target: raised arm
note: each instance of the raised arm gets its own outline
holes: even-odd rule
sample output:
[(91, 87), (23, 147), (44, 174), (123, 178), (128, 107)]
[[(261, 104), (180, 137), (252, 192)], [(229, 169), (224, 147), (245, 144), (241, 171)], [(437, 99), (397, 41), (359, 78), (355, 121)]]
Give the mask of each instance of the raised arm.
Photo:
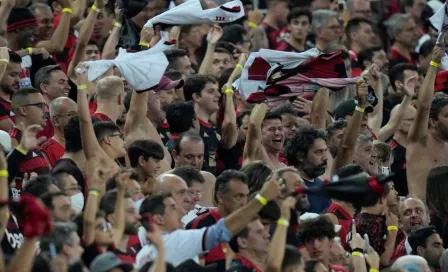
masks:
[(208, 35), (207, 36), (207, 46), (206, 53), (199, 69), (199, 70), (198, 74), (203, 75), (207, 75), (211, 68), (213, 61), (215, 48), (217, 43), (221, 37), (223, 33), (222, 29), (218, 25), (214, 25), (209, 31)]
[(69, 65), (68, 72), (68, 76), (73, 80), (75, 80), (77, 75), (74, 70), (77, 65), (83, 60), (84, 54), (85, 49), (90, 39), (93, 32), (94, 26), (97, 19), (97, 16), (100, 9), (104, 8), (104, 4), (103, 0), (95, 0), (94, 7), (95, 5), (96, 9), (91, 8), (87, 17), (82, 24), (76, 44), (76, 45), (72, 60)]
[(131, 172), (125, 172), (120, 174), (116, 177), (117, 181), (117, 199), (115, 207), (115, 218), (113, 226), (114, 241), (115, 245), (119, 245), (124, 233), (125, 229), (125, 202), (124, 204), (126, 190), (130, 183), (130, 178)]
[(1, 0), (0, 11), (0, 25), (1, 29), (7, 29), (7, 21), (10, 13), (15, 4), (16, 1), (14, 0), (3, 0), (2, 2)]
[(438, 70), (438, 66), (442, 58), (445, 54), (445, 45), (436, 45), (433, 50), (432, 60), (431, 64), (428, 69), (427, 73), (418, 93), (417, 110), (416, 117), (413, 123), (410, 128), (408, 135), (408, 139), (411, 143), (420, 141), (426, 139), (428, 132), (428, 126), (430, 110), (433, 96), (434, 92), (434, 84), (435, 80)]
[(378, 140), (385, 141), (394, 135), (394, 134), (398, 129), (402, 121), (407, 108), (411, 105), (412, 98), (415, 94), (415, 83), (417, 79), (416, 77), (411, 77), (406, 80), (404, 85), (399, 86), (400, 90), (401, 88), (405, 94), (405, 95), (400, 105), (397, 105), (397, 110), (392, 110), (390, 119), (386, 125), (380, 129), (378, 136)]
[(81, 237), (83, 242), (83, 246), (88, 246), (94, 243), (95, 237), (95, 228), (96, 214), (98, 210), (100, 197), (101, 192), (105, 190), (104, 183), (105, 185), (105, 174), (101, 168), (97, 167), (92, 177), (88, 180), (89, 192), (88, 197), (83, 214), (83, 237)]
[(243, 165), (246, 160), (254, 160), (259, 159), (261, 150), (260, 151), (261, 145), (262, 135), (261, 128), (263, 121), (268, 109), (267, 105), (263, 103), (264, 104), (257, 104), (253, 109), (250, 116), (245, 147), (244, 146), (243, 161)]
[(373, 112), (369, 114), (368, 119), (368, 125), (376, 135), (378, 135), (381, 127), (383, 116), (383, 93), (381, 79), (381, 74), (377, 65), (373, 64), (368, 68), (367, 74), (368, 82), (372, 85), (376, 96), (378, 100), (377, 104), (374, 108)]
[[(134, 91), (131, 98), (130, 108), (127, 115), (124, 129), (125, 131), (125, 141), (129, 146), (134, 140), (145, 139), (150, 139), (156, 142), (163, 147), (164, 145), (156, 128), (153, 124), (147, 117), (148, 105), (155, 108), (160, 104), (157, 101), (156, 95), (153, 91), (149, 91), (138, 93)], [(164, 159), (161, 164), (160, 173), (171, 170), (171, 156), (166, 148), (164, 148)], [(151, 109), (154, 110), (161, 110), (159, 109)]]
[(85, 69), (84, 73), (77, 73), (78, 87), (77, 97), (78, 111), (80, 123), (81, 136), (83, 148), (87, 160), (99, 155), (98, 154), (103, 151), (96, 137), (93, 126), (92, 121), (89, 110), (87, 98), (88, 87), (87, 72), (87, 66), (81, 62), (76, 68)]
[(289, 221), (291, 216), (291, 209), (294, 209), (296, 201), (295, 197), (288, 197), (282, 202), (281, 213), (281, 218), (278, 220), (276, 229), (273, 237), (269, 246), (269, 250), (267, 264), (267, 272), (277, 272), (281, 271), (283, 259), (284, 258), (286, 243), (287, 234), (289, 225)]
[(84, 17), (85, 10), (87, 5), (86, 0), (77, 0), (73, 1), (73, 13), (71, 14), (70, 23), (70, 27), (73, 27), (81, 21)]
[(115, 22), (112, 31), (109, 36), (104, 46), (102, 53), (102, 59), (113, 59), (115, 58), (116, 48), (118, 44), (119, 38), (121, 32), (123, 19), (123, 14), (122, 10), (117, 7), (115, 9)]
[(329, 103), (329, 96), (330, 90), (326, 88), (319, 88), (313, 100), (311, 113), (310, 118), (311, 116), (311, 124), (317, 127), (317, 128), (321, 128), (325, 129), (326, 127), (326, 123), (328, 114), (327, 111)]
[(70, 23), (71, 15), (73, 12), (71, 8), (71, 4), (69, 0), (58, 0), (62, 7), (62, 11), (61, 18), (58, 25), (55, 30), (50, 40), (39, 41), (35, 47), (40, 48), (45, 48), (50, 54), (61, 53), (64, 49), (69, 33), (70, 27)]
[(232, 84), (236, 76), (238, 76), (241, 72), (245, 62), (246, 62), (247, 56), (246, 54), (241, 54), (239, 62), (236, 66), (234, 70), (228, 80), (227, 84), (223, 85), (222, 92), (224, 95), (224, 118), (222, 124), (222, 140), (224, 148), (229, 149), (233, 147), (237, 143), (238, 134), (236, 122), (236, 113), (234, 107), (234, 93), (232, 88)]
[(367, 84), (362, 80), (357, 81), (357, 91), (359, 106), (357, 106), (355, 111), (349, 122), (345, 131), (339, 147), (337, 155), (333, 163), (332, 169), (332, 173), (337, 169), (345, 165), (349, 164), (353, 162), (353, 155), (359, 133), (360, 133), (362, 118), (365, 108), (368, 104), (366, 100), (366, 97), (368, 94)]

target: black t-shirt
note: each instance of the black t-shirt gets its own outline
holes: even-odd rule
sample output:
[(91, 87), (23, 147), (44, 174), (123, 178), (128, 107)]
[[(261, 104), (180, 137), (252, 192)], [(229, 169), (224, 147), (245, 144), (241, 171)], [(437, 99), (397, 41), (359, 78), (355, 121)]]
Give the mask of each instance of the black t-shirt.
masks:
[(394, 185), (396, 190), (400, 196), (404, 196), (408, 195), (408, 189), (406, 171), (407, 167), (406, 166), (406, 148), (401, 145), (393, 139), (388, 143), (394, 153), (394, 160), (391, 166), (391, 172), (395, 173), (394, 180)]
[(260, 270), (253, 262), (246, 258), (242, 256), (237, 254), (235, 258), (231, 261), (230, 268), (225, 272), (261, 272), (261, 268)]
[(223, 147), (222, 141), (220, 141), (216, 153), (216, 174), (218, 175), (225, 170), (229, 169), (238, 170), (242, 167), (243, 159), (244, 146), (244, 142), (237, 142), (234, 146), (229, 149)]
[(204, 142), (205, 147), (204, 152), (204, 161), (203, 170), (215, 174), (216, 161), (215, 157), (215, 153), (218, 147), (219, 142), (221, 137), (220, 136), (211, 125), (210, 123), (203, 121), (199, 119), (200, 127), (200, 135)]
[(12, 213), (10, 210), (11, 214), (9, 220), (6, 227), (4, 236), (1, 243), (3, 254), (9, 256), (13, 256), (16, 252), (21, 246), (23, 242), (24, 238), (20, 230), (17, 219), (16, 218)]

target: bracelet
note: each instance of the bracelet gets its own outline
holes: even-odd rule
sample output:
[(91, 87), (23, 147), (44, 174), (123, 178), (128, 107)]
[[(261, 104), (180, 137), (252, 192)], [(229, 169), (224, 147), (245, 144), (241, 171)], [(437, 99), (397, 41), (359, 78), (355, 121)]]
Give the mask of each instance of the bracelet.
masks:
[(365, 109), (358, 106), (357, 107), (356, 105), (355, 110), (360, 112), (363, 113), (365, 112)]
[(140, 42), (139, 44), (140, 46), (149, 47), (149, 44), (144, 42)]
[(253, 22), (249, 22), (248, 24), (250, 28), (257, 28), (257, 24)]
[(228, 94), (229, 93), (234, 94), (234, 93), (233, 89), (229, 89), (231, 88), (227, 89), (224, 91), (224, 94)]
[(77, 88), (79, 90), (87, 89), (87, 84), (82, 84), (84, 85), (78, 85)]
[(258, 193), (255, 197), (255, 199), (256, 199), (264, 206), (266, 206), (268, 201), (262, 196), (259, 194)]
[(289, 226), (289, 221), (283, 218), (280, 218), (277, 222), (278, 225), (281, 225), (287, 227)]
[(9, 60), (5, 59), (0, 59), (0, 62), (6, 62), (6, 64), (9, 64)]
[(8, 170), (0, 170), (0, 177), (8, 177), (9, 175)]
[(440, 64), (434, 61), (432, 61), (431, 60), (430, 65), (434, 67), (439, 68)]
[(374, 268), (370, 268), (369, 271), (370, 272), (379, 272), (379, 270)]
[(28, 152), (27, 152), (18, 146), (15, 148), (18, 152), (19, 152), (24, 155), (27, 155)]
[(72, 14), (72, 12), (73, 12), (71, 8), (63, 8), (62, 11), (62, 13), (67, 13)]
[(92, 5), (91, 8), (92, 10), (98, 13), (100, 12), (100, 8), (99, 10), (98, 7), (95, 6), (97, 5)]
[(33, 49), (30, 47), (27, 48), (29, 54), (30, 56), (33, 52)]
[(396, 226), (395, 226), (391, 225), (393, 226), (388, 226), (387, 229), (389, 231), (398, 231), (398, 227)]
[(90, 196), (91, 195), (99, 196), (100, 191), (96, 189), (89, 189), (88, 191)]
[(352, 254), (352, 256), (360, 257), (362, 253), (357, 251), (353, 251)]
[(118, 22), (114, 22), (114, 26), (120, 28), (122, 27), (122, 24)]
[(243, 65), (238, 63), (236, 66), (236, 68), (238, 68), (242, 70), (243, 69)]
[(97, 191), (90, 191), (89, 189), (89, 195), (99, 196), (99, 192)]

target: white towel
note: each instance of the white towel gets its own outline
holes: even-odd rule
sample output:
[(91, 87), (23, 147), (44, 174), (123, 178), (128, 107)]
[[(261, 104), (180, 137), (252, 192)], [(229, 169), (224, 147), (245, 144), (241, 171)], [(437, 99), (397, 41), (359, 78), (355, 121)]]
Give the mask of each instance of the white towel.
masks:
[(135, 53), (129, 53), (124, 49), (120, 47), (118, 56), (113, 60), (106, 60), (90, 61), (86, 62), (89, 68), (88, 71), (88, 80), (91, 81), (95, 80), (103, 74), (114, 65), (119, 69), (122, 75), (135, 91), (143, 91), (155, 86), (159, 83), (169, 63), (163, 51), (172, 46), (165, 45), (165, 40), (163, 39), (153, 47), (153, 48)]
[(203, 10), (199, 0), (190, 0), (148, 20), (144, 27), (151, 27), (156, 24), (160, 23), (172, 25), (206, 24), (223, 23), (232, 22), (241, 18), (244, 16), (244, 9), (241, 1), (237, 0), (226, 3), (224, 5), (214, 8)]
[[(445, 36), (443, 31), (441, 31), (444, 27), (448, 26), (448, 22), (447, 9), (446, 3), (445, 3), (435, 13), (429, 20), (430, 22), (433, 26), (435, 28), (439, 31), (439, 35), (437, 39), (437, 42), (442, 42), (442, 40)], [(448, 56), (445, 54), (441, 61), (441, 70), (448, 70)]]

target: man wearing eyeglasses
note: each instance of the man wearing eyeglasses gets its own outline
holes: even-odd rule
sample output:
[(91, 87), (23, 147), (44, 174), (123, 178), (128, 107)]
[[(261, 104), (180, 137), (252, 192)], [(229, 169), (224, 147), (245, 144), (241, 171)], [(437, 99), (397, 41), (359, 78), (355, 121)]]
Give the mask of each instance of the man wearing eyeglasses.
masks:
[[(15, 149), (21, 141), (23, 130), (30, 126), (37, 125), (41, 127), (40, 129), (30, 131), (25, 137), (31, 137), (36, 138), (36, 134), (44, 128), (46, 124), (46, 120), (45, 116), (46, 110), (46, 104), (41, 92), (37, 89), (29, 87), (18, 89), (11, 99), (12, 110), (16, 117), (16, 126), (9, 130), (9, 134), (11, 138), (12, 145)], [(37, 148), (30, 150), (26, 150), (26, 146), (20, 146), (19, 152), (23, 154), (26, 157), (21, 162), (19, 171), (16, 177), (16, 189), (21, 191), (21, 183), (17, 179), (22, 179), (26, 173), (29, 174), (33, 172), (40, 174), (44, 174), (49, 173), (50, 169), (48, 163), (43, 156), (41, 151)], [(35, 139), (38, 143), (44, 141), (43, 137), (38, 139)]]
[(41, 145), (41, 149), (46, 160), (47, 160), (51, 167), (54, 167), (56, 161), (60, 159), (64, 155), (65, 151), (65, 144), (64, 129), (71, 117), (75, 116), (77, 113), (77, 104), (71, 99), (67, 97), (60, 97), (55, 99), (50, 103), (49, 112), (51, 122), (54, 128), (54, 133), (53, 137), (48, 139)]

